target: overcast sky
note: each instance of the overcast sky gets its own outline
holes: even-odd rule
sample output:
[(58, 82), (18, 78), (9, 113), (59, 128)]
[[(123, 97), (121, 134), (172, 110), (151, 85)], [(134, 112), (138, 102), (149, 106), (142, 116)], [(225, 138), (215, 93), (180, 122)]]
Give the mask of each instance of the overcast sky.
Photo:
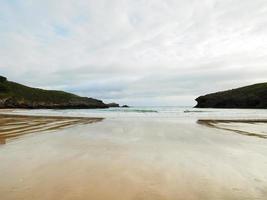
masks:
[(99, 98), (107, 102), (115, 101), (122, 104), (139, 105), (195, 105), (194, 99), (199, 95), (254, 83), (267, 81), (267, 0), (262, 0), (0, 0), (0, 74), (6, 76), (11, 80), (36, 87), (64, 90), (85, 96)]

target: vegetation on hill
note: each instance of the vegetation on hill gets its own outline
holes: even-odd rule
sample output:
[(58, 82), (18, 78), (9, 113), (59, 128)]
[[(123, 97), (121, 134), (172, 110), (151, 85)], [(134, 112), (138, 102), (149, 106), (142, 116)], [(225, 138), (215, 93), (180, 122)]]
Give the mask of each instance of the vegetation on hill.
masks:
[(260, 84), (256, 84), (231, 90), (220, 92), (210, 94), (203, 96), (201, 96), (196, 99), (197, 103), (198, 104), (194, 107), (201, 108), (267, 108), (267, 83), (258, 83)]
[(0, 75), (0, 108), (107, 108), (108, 106), (101, 101), (96, 99), (78, 96), (73, 94), (61, 91), (50, 90), (46, 90), (35, 88), (29, 87), (13, 82), (9, 81), (4, 77)]

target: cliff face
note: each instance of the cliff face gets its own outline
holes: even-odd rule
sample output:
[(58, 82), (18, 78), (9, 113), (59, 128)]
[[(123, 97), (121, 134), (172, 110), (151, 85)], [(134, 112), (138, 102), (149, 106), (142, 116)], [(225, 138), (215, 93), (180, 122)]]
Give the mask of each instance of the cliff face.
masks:
[(259, 83), (261, 84), (257, 84), (244, 87), (226, 91), (210, 94), (203, 96), (201, 96), (196, 99), (197, 103), (196, 108), (263, 108), (267, 109), (267, 83)]
[(108, 106), (101, 101), (93, 98), (82, 97), (69, 93), (61, 91), (47, 90), (40, 89), (28, 87), (14, 82), (9, 81), (4, 77), (0, 76), (0, 108), (42, 108), (53, 109), (58, 108), (56, 109), (71, 108), (107, 108)]

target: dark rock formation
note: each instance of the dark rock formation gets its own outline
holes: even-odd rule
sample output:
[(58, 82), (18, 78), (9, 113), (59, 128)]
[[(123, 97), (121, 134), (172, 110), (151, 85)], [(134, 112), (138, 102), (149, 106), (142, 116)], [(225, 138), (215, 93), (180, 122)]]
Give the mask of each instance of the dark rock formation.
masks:
[(110, 107), (120, 107), (120, 105), (116, 103), (108, 103), (107, 106)]
[(2, 83), (8, 80), (7, 79), (7, 78), (2, 76), (0, 76), (0, 82)]
[(259, 83), (261, 84), (257, 84), (244, 87), (226, 91), (210, 94), (203, 96), (201, 96), (196, 99), (197, 103), (196, 108), (263, 108), (267, 109), (267, 83)]
[(122, 108), (129, 108), (129, 106), (127, 105), (123, 105)]
[(43, 108), (52, 109), (83, 108), (108, 108), (108, 105), (104, 104), (101, 100), (93, 99), (94, 98), (81, 97), (67, 92), (50, 90), (46, 90), (35, 88), (28, 87), (14, 82), (9, 81), (4, 77), (0, 76), (0, 108), (26, 108), (39, 109)]

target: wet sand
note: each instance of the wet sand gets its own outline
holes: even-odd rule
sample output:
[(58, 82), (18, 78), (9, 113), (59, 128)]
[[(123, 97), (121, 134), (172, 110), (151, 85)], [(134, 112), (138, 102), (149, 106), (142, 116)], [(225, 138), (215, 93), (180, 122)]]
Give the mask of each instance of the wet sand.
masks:
[(229, 131), (230, 133), (234, 132), (242, 135), (249, 136), (257, 137), (265, 139), (267, 139), (267, 120), (251, 120), (253, 119), (245, 120), (214, 120), (206, 119), (204, 120), (198, 120), (198, 123), (209, 127)]
[[(88, 124), (80, 123), (66, 128), (46, 131), (38, 134), (23, 135), (0, 146), (0, 189), (1, 199), (8, 200), (22, 199), (33, 200), (82, 200), (86, 199), (99, 200), (244, 200), (265, 200), (267, 195), (267, 140), (259, 137), (249, 137), (232, 131), (215, 128), (200, 124), (193, 120), (161, 119), (139, 119), (107, 119), (94, 123)], [(6, 120), (1, 118), (1, 129), (6, 122), (10, 123), (9, 115)], [(19, 124), (12, 117), (13, 121), (10, 128)], [(18, 119), (20, 123), (26, 119)]]
[(99, 118), (71, 117), (67, 117), (45, 116), (31, 116), (0, 114), (0, 144), (4, 144), (8, 141), (15, 139), (28, 134), (37, 133), (48, 131), (56, 130), (79, 124), (88, 124), (96, 122), (103, 120), (103, 118)]

